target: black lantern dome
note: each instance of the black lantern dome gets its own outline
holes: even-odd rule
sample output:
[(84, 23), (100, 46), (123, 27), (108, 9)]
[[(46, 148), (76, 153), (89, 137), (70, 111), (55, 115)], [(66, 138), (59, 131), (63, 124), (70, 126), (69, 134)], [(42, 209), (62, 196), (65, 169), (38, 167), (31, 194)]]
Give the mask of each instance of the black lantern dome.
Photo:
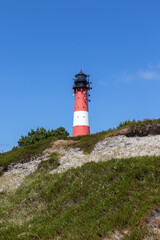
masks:
[(88, 77), (90, 76), (88, 76), (82, 72), (82, 71), (81, 69), (80, 73), (76, 74), (75, 77), (77, 78), (73, 79), (74, 81), (73, 89), (77, 88), (82, 87), (90, 88), (89, 84), (89, 80)]
[(79, 74), (76, 74), (75, 76), (76, 78), (81, 77), (85, 77), (86, 79), (87, 75), (82, 72), (82, 69), (81, 69)]

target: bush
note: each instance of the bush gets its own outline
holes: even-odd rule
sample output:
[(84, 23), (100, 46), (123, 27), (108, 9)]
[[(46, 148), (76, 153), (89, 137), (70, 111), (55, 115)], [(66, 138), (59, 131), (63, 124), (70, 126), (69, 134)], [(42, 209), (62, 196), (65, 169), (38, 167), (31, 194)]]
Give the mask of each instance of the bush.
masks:
[(159, 135), (160, 133), (160, 119), (144, 119), (143, 121), (133, 122), (129, 125), (129, 130), (127, 134), (125, 135), (129, 137), (138, 136), (148, 136), (149, 134), (154, 135)]
[(120, 123), (117, 127), (117, 129), (122, 129), (120, 128), (125, 127), (131, 124), (131, 123), (135, 123), (135, 119), (132, 120), (134, 121), (127, 120), (121, 123), (120, 121)]
[(18, 141), (18, 145), (21, 147), (31, 145), (36, 143), (41, 140), (44, 140), (50, 137), (55, 137), (62, 136), (67, 137), (69, 134), (65, 129), (64, 127), (60, 127), (55, 130), (52, 129), (47, 131), (45, 128), (41, 127), (42, 128), (38, 128), (35, 130), (31, 129), (31, 131), (27, 133), (29, 134), (26, 136), (21, 136), (21, 137)]

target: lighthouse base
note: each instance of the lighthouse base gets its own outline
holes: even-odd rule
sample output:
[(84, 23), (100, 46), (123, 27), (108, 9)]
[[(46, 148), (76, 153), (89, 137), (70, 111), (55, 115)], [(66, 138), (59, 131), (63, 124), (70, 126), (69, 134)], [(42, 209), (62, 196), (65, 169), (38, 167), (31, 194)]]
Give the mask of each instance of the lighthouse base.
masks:
[(88, 126), (81, 125), (77, 126), (74, 126), (73, 129), (73, 137), (79, 136), (82, 135), (86, 135), (90, 134), (90, 127)]

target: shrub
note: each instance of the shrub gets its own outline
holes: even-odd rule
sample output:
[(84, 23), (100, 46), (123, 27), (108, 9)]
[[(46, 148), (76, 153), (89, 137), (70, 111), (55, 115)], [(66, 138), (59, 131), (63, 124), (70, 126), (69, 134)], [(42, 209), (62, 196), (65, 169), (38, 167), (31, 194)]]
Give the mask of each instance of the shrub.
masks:
[(121, 123), (120, 121), (120, 123), (117, 127), (117, 129), (121, 129), (123, 127), (130, 125), (131, 123), (135, 123), (135, 119), (132, 120), (134, 121), (127, 120)]
[(52, 130), (46, 130), (45, 128), (41, 127), (42, 128), (38, 128), (35, 130), (31, 129), (31, 131), (27, 133), (29, 134), (26, 136), (21, 136), (21, 137), (18, 141), (18, 145), (21, 147), (31, 145), (36, 143), (41, 140), (44, 140), (50, 137), (55, 137), (62, 136), (67, 137), (69, 134), (65, 129), (64, 127), (60, 127), (55, 130), (51, 129)]

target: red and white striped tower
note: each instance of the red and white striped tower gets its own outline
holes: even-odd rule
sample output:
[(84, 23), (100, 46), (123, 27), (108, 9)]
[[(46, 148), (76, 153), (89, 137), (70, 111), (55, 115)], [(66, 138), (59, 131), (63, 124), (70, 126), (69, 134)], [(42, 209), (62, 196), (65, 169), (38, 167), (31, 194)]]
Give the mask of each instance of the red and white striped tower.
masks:
[(88, 76), (83, 73), (82, 70), (81, 70), (79, 74), (75, 75), (74, 83), (73, 88), (75, 99), (74, 113), (73, 128), (73, 137), (81, 135), (85, 135), (90, 134), (89, 118), (88, 105), (88, 101), (91, 101), (87, 98), (91, 95), (89, 95), (89, 90), (92, 89), (90, 85), (91, 83), (89, 80), (89, 74)]

